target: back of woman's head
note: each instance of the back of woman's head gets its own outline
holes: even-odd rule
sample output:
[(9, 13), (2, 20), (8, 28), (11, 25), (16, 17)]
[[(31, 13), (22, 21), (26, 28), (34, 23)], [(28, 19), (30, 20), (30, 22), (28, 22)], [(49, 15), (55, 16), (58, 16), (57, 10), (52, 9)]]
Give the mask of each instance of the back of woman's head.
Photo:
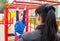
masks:
[(55, 35), (57, 30), (55, 29), (57, 28), (56, 21), (55, 12), (55, 8), (54, 7), (49, 5), (50, 4), (43, 4), (39, 6), (35, 11), (35, 13), (40, 15), (42, 19), (42, 23), (46, 24), (45, 25), (44, 32), (42, 40), (45, 41), (55, 41)]

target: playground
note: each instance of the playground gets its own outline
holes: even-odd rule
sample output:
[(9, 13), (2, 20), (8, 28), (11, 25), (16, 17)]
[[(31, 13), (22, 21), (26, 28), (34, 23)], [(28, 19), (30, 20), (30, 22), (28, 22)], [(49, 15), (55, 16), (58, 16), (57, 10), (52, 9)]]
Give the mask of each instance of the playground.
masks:
[[(18, 37), (20, 32), (18, 33), (15, 32), (19, 32), (15, 30), (20, 29), (15, 27), (19, 27), (15, 25), (17, 25), (17, 23), (20, 27), (24, 27), (25, 28), (20, 28), (21, 30), (21, 33), (24, 32), (22, 33), (31, 32), (35, 30), (37, 25), (38, 25), (36, 21), (35, 14), (35, 8), (36, 8), (41, 4), (45, 3), (49, 3), (50, 4), (56, 8), (56, 13), (55, 11), (56, 17), (56, 21), (58, 25), (58, 31), (60, 34), (60, 13), (59, 15), (60, 11), (60, 2), (56, 1), (35, 1), (29, 2), (25, 1), (27, 2), (23, 1), (19, 1), (15, 0), (10, 4), (6, 4), (5, 7), (4, 14), (0, 14), (0, 31), (1, 35), (0, 33), (1, 38), (0, 41), (17, 41), (18, 39)], [(21, 22), (21, 26), (20, 24)], [(20, 22), (19, 23), (19, 21), (20, 21)], [(23, 22), (23, 23), (22, 24), (22, 22)], [(23, 30), (23, 31), (22, 32), (22, 30)]]

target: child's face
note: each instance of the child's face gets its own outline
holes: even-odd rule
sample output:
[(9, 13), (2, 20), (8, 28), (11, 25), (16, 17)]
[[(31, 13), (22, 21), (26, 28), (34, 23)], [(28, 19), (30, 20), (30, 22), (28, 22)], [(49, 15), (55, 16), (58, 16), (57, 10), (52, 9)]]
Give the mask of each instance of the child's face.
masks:
[(23, 15), (21, 13), (19, 16), (19, 21), (22, 21), (23, 19)]

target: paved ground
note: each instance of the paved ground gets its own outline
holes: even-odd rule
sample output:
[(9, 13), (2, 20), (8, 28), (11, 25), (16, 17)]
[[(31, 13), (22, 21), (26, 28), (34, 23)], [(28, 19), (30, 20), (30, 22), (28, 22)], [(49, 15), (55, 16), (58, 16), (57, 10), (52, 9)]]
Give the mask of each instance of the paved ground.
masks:
[(3, 26), (5, 25), (0, 24), (0, 41), (4, 41), (4, 27)]
[(60, 36), (60, 33), (57, 33), (58, 36)]

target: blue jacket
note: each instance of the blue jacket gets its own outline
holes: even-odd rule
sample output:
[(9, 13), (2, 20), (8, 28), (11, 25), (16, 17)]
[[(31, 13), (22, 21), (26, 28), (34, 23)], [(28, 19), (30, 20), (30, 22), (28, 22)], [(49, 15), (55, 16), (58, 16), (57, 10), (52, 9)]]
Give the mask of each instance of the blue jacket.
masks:
[(22, 23), (24, 22), (18, 21), (17, 21), (15, 25), (15, 33), (18, 32), (16, 33), (23, 34), (24, 28), (25, 28), (25, 24)]

